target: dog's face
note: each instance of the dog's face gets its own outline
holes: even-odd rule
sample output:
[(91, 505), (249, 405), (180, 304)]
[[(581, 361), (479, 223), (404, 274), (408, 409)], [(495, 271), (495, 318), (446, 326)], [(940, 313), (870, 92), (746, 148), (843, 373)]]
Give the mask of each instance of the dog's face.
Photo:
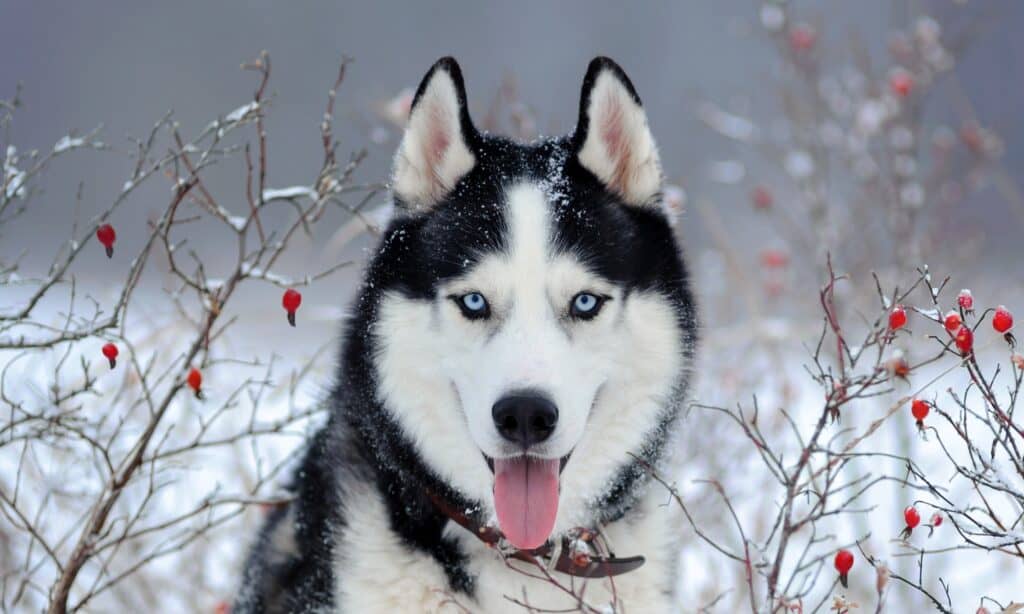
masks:
[(423, 80), (412, 106), (408, 128), (396, 157), (393, 181), (396, 201), (405, 213), (387, 232), (368, 283), (380, 284), (380, 300), (372, 333), (379, 398), (436, 476), (493, 512), (510, 543), (524, 549), (540, 546), (552, 533), (592, 522), (626, 467), (662, 440), (684, 382), (694, 336), (692, 306), (677, 245), (658, 205), (662, 170), (640, 101), (623, 72), (608, 59), (594, 60), (584, 80), (578, 127), (572, 136), (524, 146), (478, 133), (470, 121), (461, 74), (453, 60), (439, 61)]

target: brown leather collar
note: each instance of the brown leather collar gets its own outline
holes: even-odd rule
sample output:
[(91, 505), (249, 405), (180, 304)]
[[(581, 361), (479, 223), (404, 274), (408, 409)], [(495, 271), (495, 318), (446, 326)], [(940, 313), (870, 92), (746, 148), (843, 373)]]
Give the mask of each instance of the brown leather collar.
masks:
[(620, 575), (635, 570), (644, 564), (645, 558), (641, 556), (618, 558), (611, 553), (607, 556), (599, 555), (593, 542), (597, 536), (597, 532), (581, 528), (562, 538), (557, 546), (550, 540), (540, 547), (532, 550), (510, 549), (504, 540), (504, 536), (498, 528), (482, 524), (431, 491), (427, 491), (427, 496), (438, 510), (451, 520), (463, 527), (490, 547), (498, 549), (505, 556), (532, 563), (539, 563), (539, 559), (544, 559), (550, 564), (553, 557), (557, 556), (552, 569), (573, 576), (587, 578), (602, 578)]

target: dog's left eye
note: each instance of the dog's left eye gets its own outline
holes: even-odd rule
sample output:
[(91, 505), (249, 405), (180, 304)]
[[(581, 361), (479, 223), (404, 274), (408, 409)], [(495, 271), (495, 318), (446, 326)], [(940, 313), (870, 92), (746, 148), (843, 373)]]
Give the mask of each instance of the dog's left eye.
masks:
[(459, 307), (466, 318), (471, 319), (478, 319), (487, 318), (490, 314), (489, 304), (484, 296), (478, 292), (471, 292), (465, 294), (451, 297)]
[(570, 313), (573, 317), (581, 319), (589, 319), (595, 317), (600, 310), (606, 298), (587, 292), (580, 292), (572, 300), (570, 306)]

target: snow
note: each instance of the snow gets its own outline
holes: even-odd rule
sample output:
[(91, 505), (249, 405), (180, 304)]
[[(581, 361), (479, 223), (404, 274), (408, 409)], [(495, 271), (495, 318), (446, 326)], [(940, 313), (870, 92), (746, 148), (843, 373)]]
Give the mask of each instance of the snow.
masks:
[(788, 153), (785, 158), (784, 165), (787, 173), (795, 179), (800, 180), (809, 178), (814, 172), (815, 168), (813, 160), (811, 156), (807, 151), (801, 150), (795, 150)]
[(27, 197), (27, 190), (25, 184), (27, 177), (26, 173), (15, 166), (17, 159), (17, 150), (15, 146), (9, 145), (6, 150), (6, 156), (4, 160), (3, 171), (3, 182), (6, 199), (23, 198)]
[(756, 135), (756, 127), (751, 120), (728, 112), (711, 103), (705, 102), (698, 109), (697, 113), (699, 118), (712, 129), (726, 137), (737, 141), (746, 142), (752, 141)]
[(6, 182), (5, 191), (7, 199), (13, 199), (14, 197), (25, 198), (27, 192), (23, 184), (26, 176), (24, 172), (14, 168), (5, 171), (5, 180)]
[(53, 152), (56, 153), (61, 153), (71, 149), (83, 146), (86, 141), (82, 138), (73, 138), (69, 136), (64, 136), (54, 145)]
[(857, 128), (864, 134), (869, 136), (877, 133), (883, 124), (891, 115), (891, 111), (888, 105), (882, 99), (866, 99), (857, 110), (856, 121)]
[(259, 109), (259, 103), (254, 101), (237, 108), (225, 116), (225, 121), (233, 123), (240, 121), (248, 116), (249, 114), (254, 112)]
[(300, 197), (307, 197), (314, 200), (318, 198), (317, 192), (312, 188), (305, 186), (291, 186), (291, 187), (276, 189), (265, 189), (263, 192), (263, 201), (269, 201), (279, 199), (292, 199)]
[(291, 285), (293, 284), (292, 280), (277, 274), (266, 271), (262, 268), (253, 266), (248, 263), (246, 263), (241, 266), (242, 273), (253, 278), (262, 279), (280, 285)]
[[(239, 122), (245, 119), (260, 108), (259, 103), (253, 101), (237, 108), (225, 115), (223, 122), (218, 119), (210, 123), (205, 127), (204, 132), (208, 132), (216, 130), (217, 138), (222, 138), (226, 133), (226, 129)], [(185, 145), (185, 151), (197, 151), (194, 144)], [(228, 123), (228, 127), (223, 125)]]
[(924, 46), (939, 44), (941, 33), (941, 26), (935, 19), (929, 16), (922, 16), (917, 19), (914, 25), (914, 34)]
[(711, 179), (718, 182), (726, 184), (736, 184), (743, 180), (746, 173), (744, 165), (740, 162), (736, 160), (726, 160), (711, 163), (708, 168), (708, 174)]
[(385, 126), (377, 125), (370, 130), (369, 139), (375, 144), (382, 145), (388, 142), (391, 137), (391, 132)]
[(243, 216), (227, 216), (226, 220), (236, 231), (240, 232), (244, 230), (248, 222), (248, 218)]
[(780, 31), (785, 24), (786, 16), (782, 7), (772, 3), (766, 3), (762, 5), (760, 12), (760, 17), (763, 28), (773, 32)]

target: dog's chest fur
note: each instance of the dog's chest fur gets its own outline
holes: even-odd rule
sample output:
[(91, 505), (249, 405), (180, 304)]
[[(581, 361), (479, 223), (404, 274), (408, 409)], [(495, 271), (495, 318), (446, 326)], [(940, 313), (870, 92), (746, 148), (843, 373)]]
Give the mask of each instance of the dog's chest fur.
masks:
[[(423, 552), (410, 549), (388, 526), (386, 509), (379, 496), (370, 489), (358, 493), (352, 493), (347, 511), (346, 528), (341, 531), (333, 564), (336, 583), (335, 601), (338, 612), (402, 612), (477, 613), (498, 614), (529, 611), (559, 611), (579, 608), (576, 596), (582, 595), (593, 611), (658, 613), (670, 611), (678, 547), (679, 519), (672, 507), (664, 505), (665, 493), (650, 492), (622, 519), (605, 527), (604, 533), (620, 555), (642, 554), (647, 560), (641, 568), (618, 577), (586, 580), (551, 571), (551, 579), (543, 578), (544, 571), (525, 562), (504, 559), (455, 523), (450, 523), (445, 532), (456, 540), (469, 556), (466, 570), (474, 579), (473, 595), (450, 591), (445, 571), (437, 560)], [(617, 610), (610, 606), (617, 597)]]

